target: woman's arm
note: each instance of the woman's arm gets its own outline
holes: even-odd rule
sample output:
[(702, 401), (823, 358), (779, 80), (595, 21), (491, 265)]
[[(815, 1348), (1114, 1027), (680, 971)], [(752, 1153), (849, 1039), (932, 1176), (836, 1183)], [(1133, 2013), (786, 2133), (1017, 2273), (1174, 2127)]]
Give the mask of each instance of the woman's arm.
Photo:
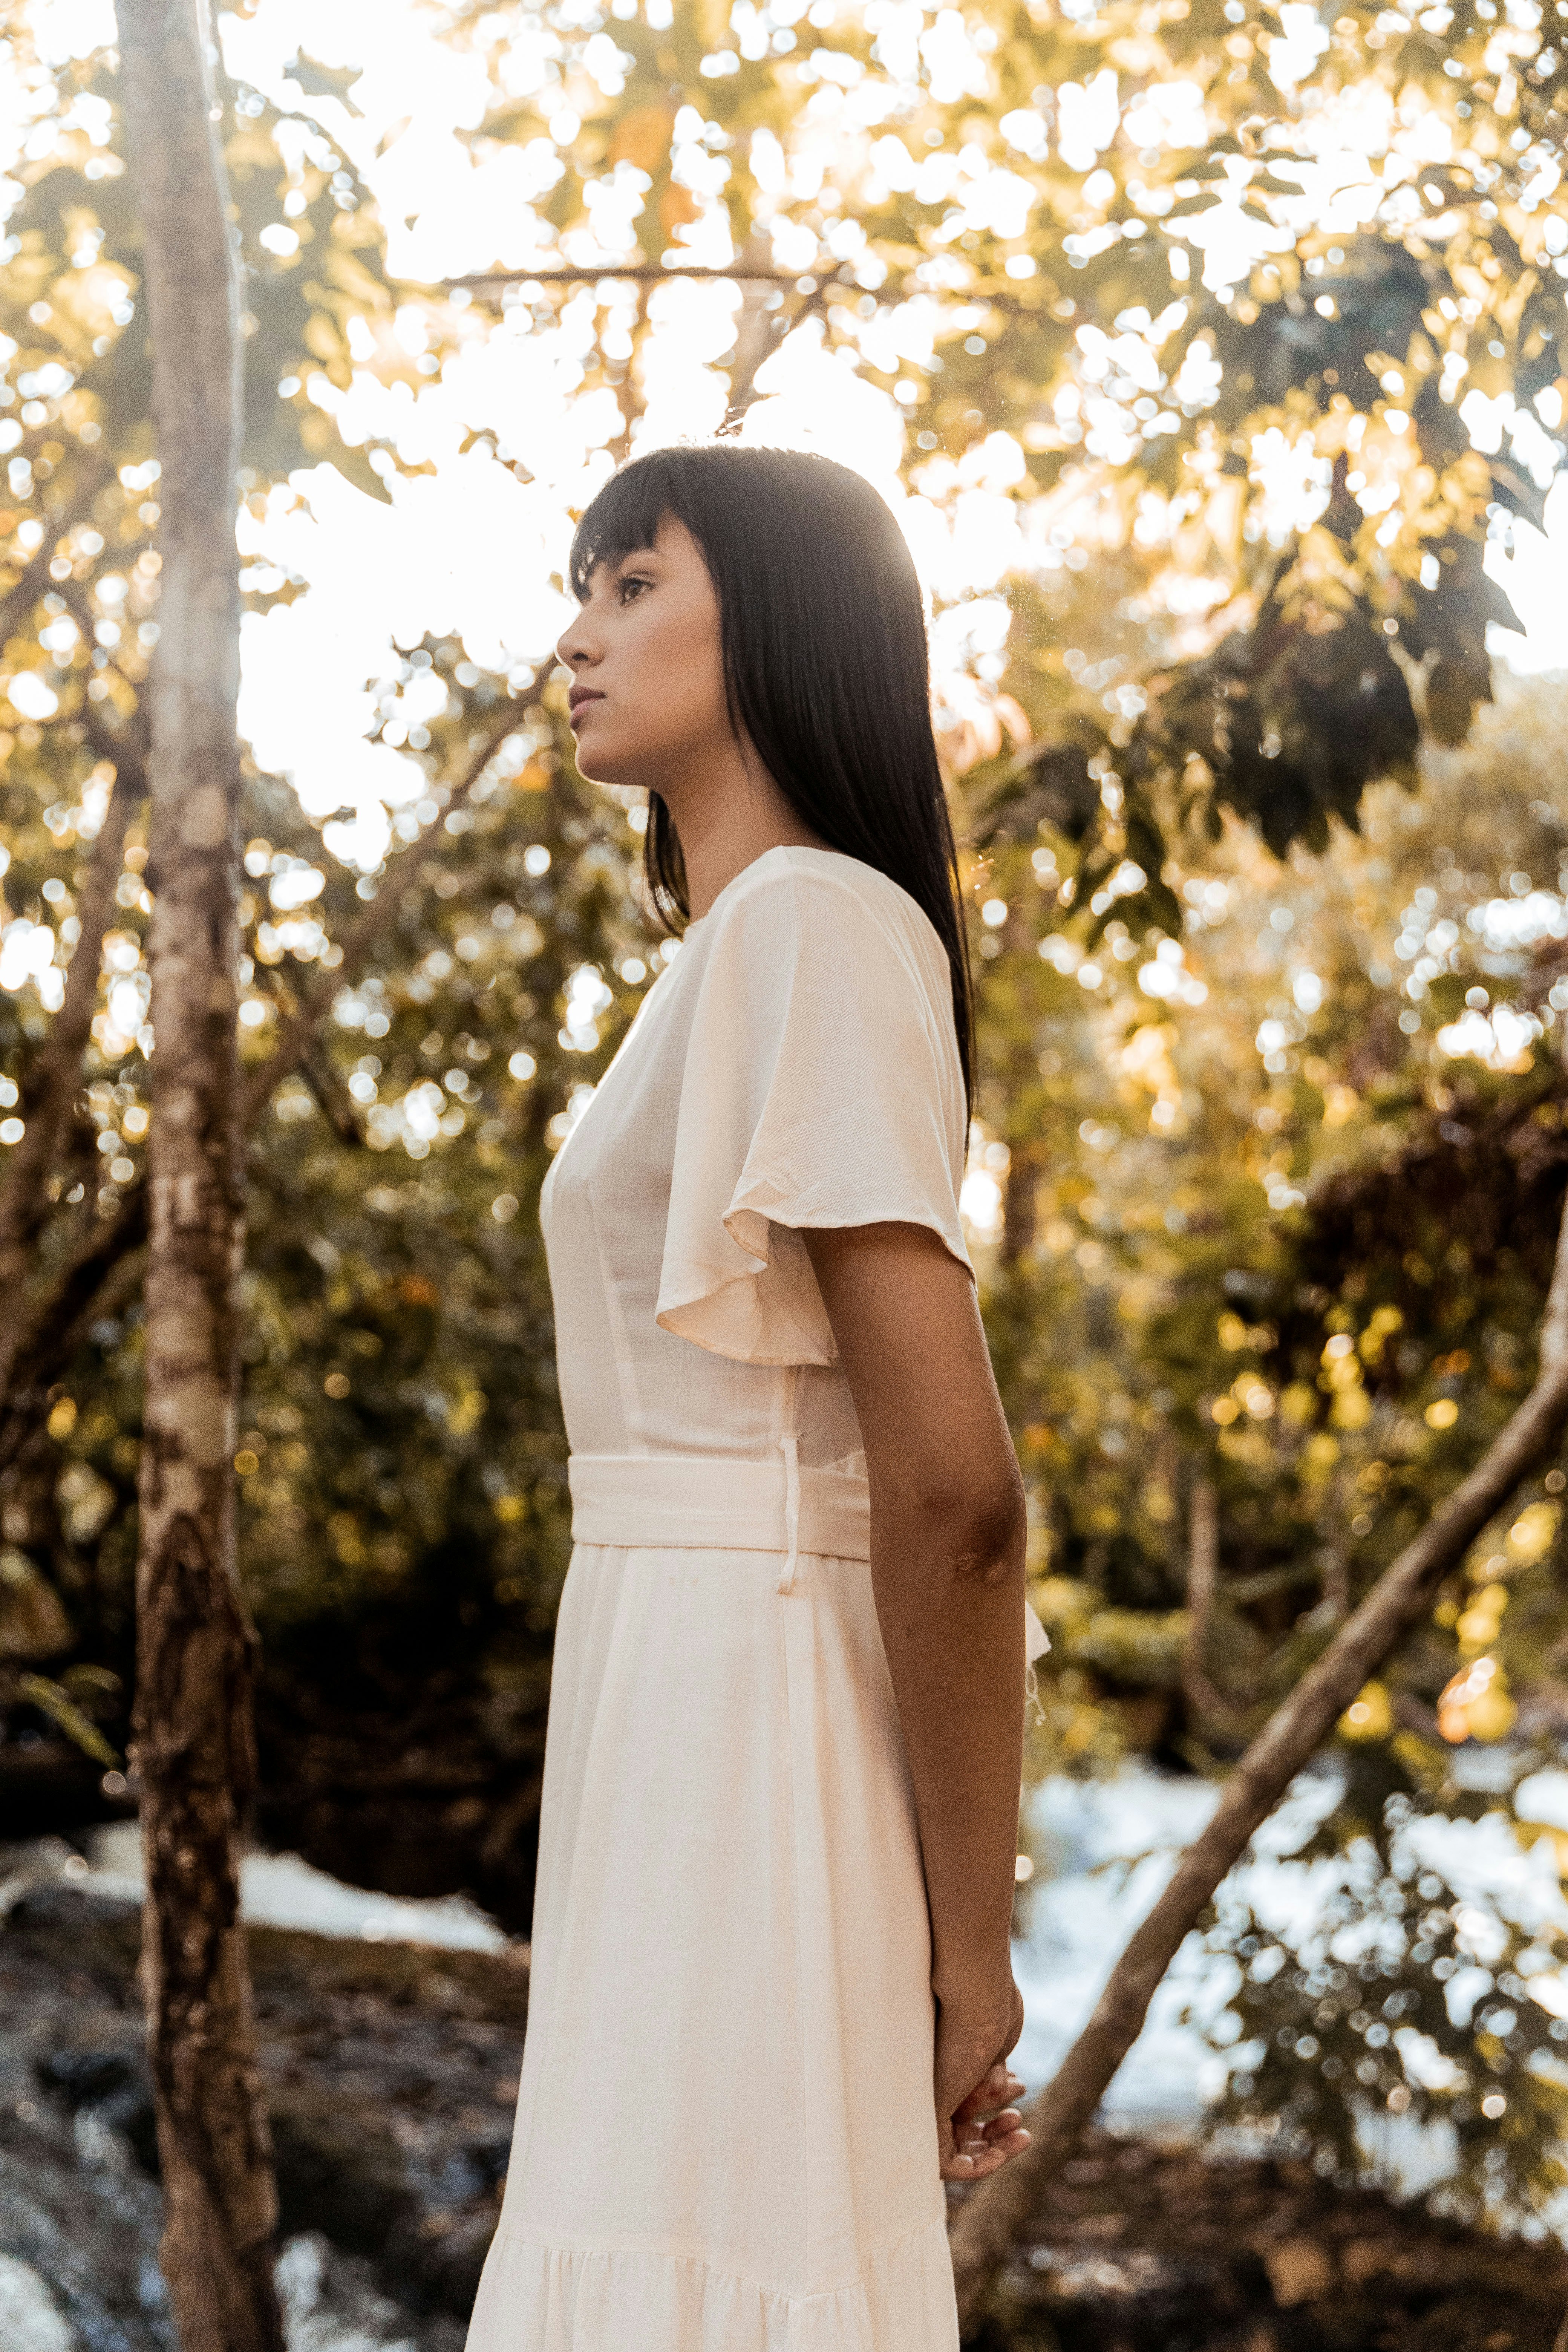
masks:
[(1018, 2037), (1023, 2011), (1009, 1965), (1024, 1716), (1024, 1498), (1018, 1469), (994, 1381), (972, 1278), (932, 1232), (914, 1224), (887, 1223), (804, 1232), (860, 1425), (870, 1486), (872, 1585), (912, 1780), (931, 1924), (933, 1989), (938, 2000), (937, 2104), (944, 2177), (972, 2180), (1027, 2145), (1013, 2111), (997, 2114), (1019, 2086), (1002, 2063)]

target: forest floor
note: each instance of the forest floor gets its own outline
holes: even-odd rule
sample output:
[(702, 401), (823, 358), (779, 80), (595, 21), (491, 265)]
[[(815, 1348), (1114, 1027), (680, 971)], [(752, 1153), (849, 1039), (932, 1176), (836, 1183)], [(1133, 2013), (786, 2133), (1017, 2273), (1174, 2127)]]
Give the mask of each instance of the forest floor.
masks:
[[(295, 2352), (458, 2352), (504, 2176), (528, 1990), (521, 1947), (495, 1953), (364, 1942), (259, 1926), (249, 1930), (260, 2043), (277, 2153), (284, 2252), (279, 2272)], [(1008, 2266), (981, 2352), (1550, 2352), (1568, 2300), (1568, 2253), (1464, 2230), (1366, 2189), (1337, 2190), (1291, 2162), (1207, 2159), (1190, 2139), (1093, 2138), (1048, 2192)], [(175, 2352), (155, 2259), (161, 2201), (134, 1971), (140, 1931), (135, 1907), (55, 1885), (21, 1892), (0, 1925), (0, 2337), (8, 2352)]]

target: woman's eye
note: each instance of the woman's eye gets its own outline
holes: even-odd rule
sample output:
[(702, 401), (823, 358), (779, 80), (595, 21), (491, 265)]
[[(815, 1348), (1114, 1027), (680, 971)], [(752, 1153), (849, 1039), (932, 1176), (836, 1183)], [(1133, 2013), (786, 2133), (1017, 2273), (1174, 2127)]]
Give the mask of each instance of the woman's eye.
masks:
[(635, 600), (637, 593), (650, 584), (645, 578), (634, 575), (622, 580), (620, 583), (620, 602), (624, 604)]

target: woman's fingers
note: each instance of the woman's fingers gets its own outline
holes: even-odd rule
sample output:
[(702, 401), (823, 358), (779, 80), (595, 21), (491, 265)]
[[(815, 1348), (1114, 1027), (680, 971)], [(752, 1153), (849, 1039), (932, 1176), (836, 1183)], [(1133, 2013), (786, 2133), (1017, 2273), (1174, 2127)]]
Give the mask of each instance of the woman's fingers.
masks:
[[(986, 2120), (983, 2127), (983, 2137), (987, 2142), (994, 2144), (1006, 2139), (1023, 2128), (1021, 2113), (1016, 2107), (1009, 2106), (992, 2118)], [(1028, 2137), (1026, 2130), (1025, 2138)]]
[(941, 2176), (945, 2179), (968, 2182), (988, 2176), (1027, 2147), (1031, 2141), (1015, 2102), (1025, 2086), (1003, 2059), (998, 2059), (942, 2123)]
[(966, 2147), (955, 2150), (952, 2158), (942, 2166), (942, 2178), (957, 2181), (972, 2181), (987, 2176), (1024, 2151), (1030, 2142), (1027, 2131), (1017, 2130), (1003, 2142), (984, 2142), (975, 2150)]
[(955, 2124), (952, 2150), (941, 2168), (942, 2178), (956, 2180), (973, 2180), (993, 2172), (1030, 2146), (1030, 2137), (1016, 2108), (1007, 2107), (983, 2123)]
[(966, 2127), (955, 2137), (955, 2148), (973, 2154), (989, 2147), (1003, 2145), (1021, 2134), (1023, 2144), (1026, 2144), (1029, 2137), (1018, 2109), (1012, 2108), (1004, 2111), (979, 2129)]
[(1007, 2105), (1022, 2092), (1024, 2084), (999, 2061), (952, 2112), (954, 2126), (969, 2121)]

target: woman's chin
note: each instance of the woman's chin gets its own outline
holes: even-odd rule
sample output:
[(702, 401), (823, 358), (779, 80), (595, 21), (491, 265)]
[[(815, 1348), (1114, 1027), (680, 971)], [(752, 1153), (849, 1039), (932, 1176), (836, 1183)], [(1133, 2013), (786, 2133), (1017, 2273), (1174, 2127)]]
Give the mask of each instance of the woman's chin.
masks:
[(639, 764), (634, 753), (626, 752), (618, 756), (616, 745), (595, 740), (592, 728), (584, 731), (588, 740), (578, 739), (575, 756), (579, 773), (587, 781), (605, 787), (635, 788), (642, 779), (635, 772)]

